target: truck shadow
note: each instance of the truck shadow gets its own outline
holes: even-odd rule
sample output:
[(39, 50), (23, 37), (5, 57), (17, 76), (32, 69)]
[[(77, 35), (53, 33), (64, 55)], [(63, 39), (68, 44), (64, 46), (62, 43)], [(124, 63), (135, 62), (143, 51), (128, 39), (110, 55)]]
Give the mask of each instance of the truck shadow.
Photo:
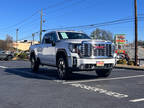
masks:
[[(51, 80), (59, 80), (58, 76), (57, 71), (56, 69), (50, 69), (44, 68), (38, 69), (40, 70), (36, 73), (33, 73), (30, 68), (7, 68), (9, 69), (5, 69), (5, 71), (7, 74), (8, 75), (16, 75), (27, 78), (36, 79)], [(90, 72), (77, 72), (70, 74), (67, 80), (69, 81), (80, 80), (84, 80), (95, 79), (99, 78), (95, 75), (97, 74), (90, 74), (92, 73), (96, 73), (92, 71)]]

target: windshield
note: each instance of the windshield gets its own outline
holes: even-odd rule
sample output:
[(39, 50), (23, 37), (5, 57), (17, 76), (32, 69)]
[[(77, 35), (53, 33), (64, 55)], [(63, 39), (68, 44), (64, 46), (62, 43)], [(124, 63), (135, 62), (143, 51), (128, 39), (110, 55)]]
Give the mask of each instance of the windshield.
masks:
[(91, 38), (87, 35), (82, 33), (70, 32), (58, 32), (58, 34), (61, 40), (62, 39), (89, 39)]

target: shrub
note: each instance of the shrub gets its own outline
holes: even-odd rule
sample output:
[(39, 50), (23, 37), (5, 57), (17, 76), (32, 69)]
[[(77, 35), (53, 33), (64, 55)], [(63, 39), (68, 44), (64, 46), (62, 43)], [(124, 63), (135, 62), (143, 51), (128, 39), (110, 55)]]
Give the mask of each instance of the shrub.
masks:
[(118, 59), (117, 64), (127, 64), (127, 61), (124, 59), (120, 60), (119, 61)]
[(20, 53), (18, 57), (22, 59), (28, 59), (28, 55), (24, 52), (23, 52), (21, 53)]
[(130, 61), (129, 60), (128, 65), (130, 65), (134, 66), (134, 61)]
[(18, 53), (14, 53), (14, 57), (17, 57), (19, 54)]

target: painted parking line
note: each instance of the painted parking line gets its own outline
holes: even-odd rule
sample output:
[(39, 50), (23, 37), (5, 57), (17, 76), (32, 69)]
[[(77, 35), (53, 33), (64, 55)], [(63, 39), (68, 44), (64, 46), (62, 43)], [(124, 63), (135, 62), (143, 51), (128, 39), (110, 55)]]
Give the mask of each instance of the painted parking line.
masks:
[(144, 101), (144, 98), (142, 98), (138, 99), (130, 100), (130, 102), (134, 102), (132, 103)]
[(68, 84), (70, 85), (74, 87), (75, 87), (88, 90), (88, 91), (92, 91), (100, 94), (104, 94), (110, 96), (121, 99), (122, 98), (127, 98), (128, 96), (128, 95), (115, 92), (103, 89), (95, 87), (89, 86), (83, 84), (79, 84), (75, 83), (77, 84)]
[(1, 66), (0, 67), (1, 68), (5, 69), (9, 67)]
[(128, 79), (135, 78), (144, 77), (144, 75), (138, 75), (134, 76), (120, 77), (110, 78), (100, 79), (86, 80), (72, 81), (67, 81), (69, 82), (65, 81), (64, 80), (63, 84), (67, 84), (76, 83), (81, 83), (92, 82), (103, 81), (116, 80)]

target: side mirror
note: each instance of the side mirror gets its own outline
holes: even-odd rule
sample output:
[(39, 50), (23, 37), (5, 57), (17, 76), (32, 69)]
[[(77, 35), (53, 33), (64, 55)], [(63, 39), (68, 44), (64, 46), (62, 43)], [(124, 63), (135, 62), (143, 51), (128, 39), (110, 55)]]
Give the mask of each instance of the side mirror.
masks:
[(56, 45), (54, 41), (51, 41), (53, 47), (54, 46)]
[(49, 44), (49, 43), (53, 42), (49, 39), (51, 38), (47, 38), (46, 40), (45, 38), (45, 43)]

